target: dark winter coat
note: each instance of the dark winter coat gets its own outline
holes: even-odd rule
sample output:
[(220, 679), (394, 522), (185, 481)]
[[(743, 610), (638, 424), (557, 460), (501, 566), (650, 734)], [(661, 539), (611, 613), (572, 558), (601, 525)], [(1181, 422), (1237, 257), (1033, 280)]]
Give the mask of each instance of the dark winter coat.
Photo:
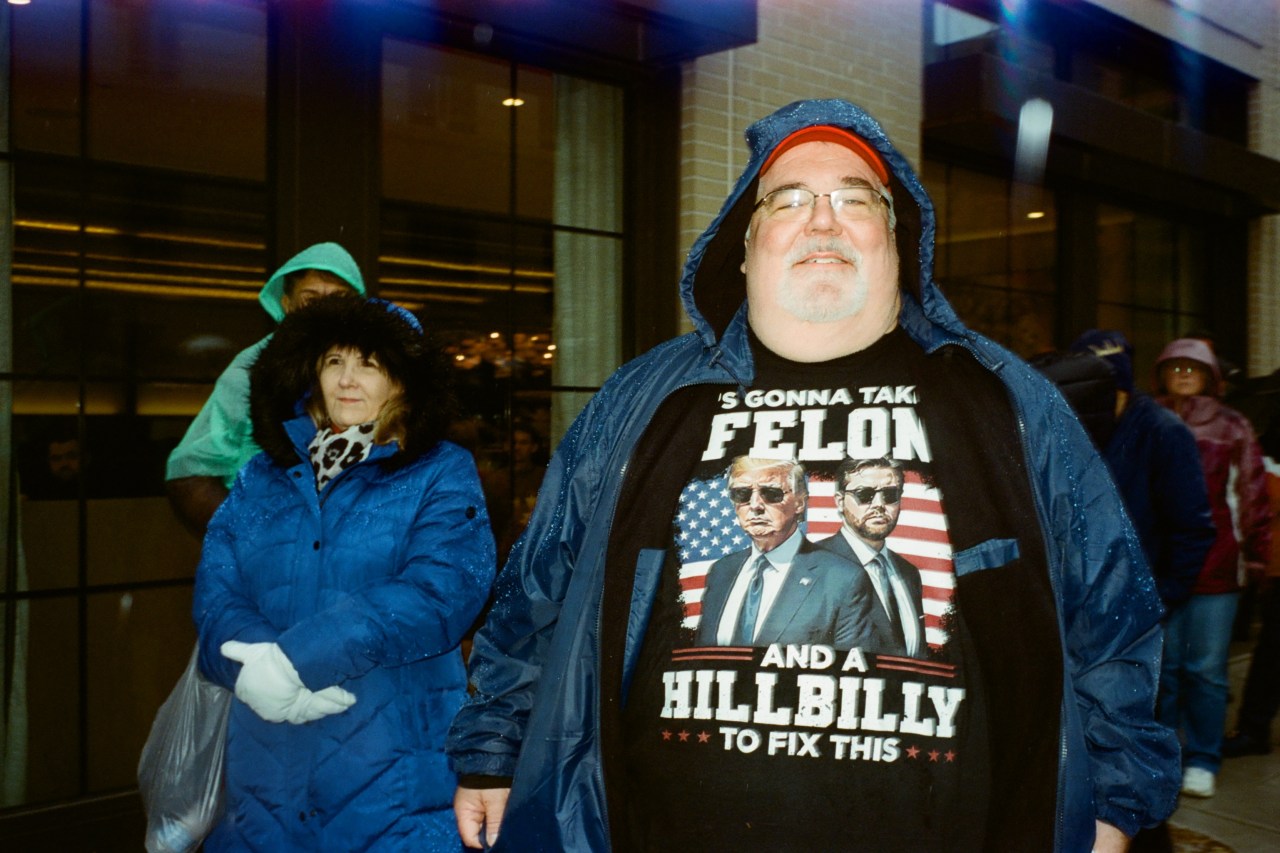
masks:
[[(375, 303), (326, 299), (287, 318), (254, 368), (255, 435), (265, 450), (246, 466), (209, 525), (196, 583), (194, 607), (203, 673), (232, 689), (241, 666), (218, 651), (225, 641), (276, 642), (312, 691), (338, 684), (357, 698), (350, 710), (301, 725), (265, 722), (241, 701), (233, 703), (227, 742), (225, 815), (205, 846), (210, 850), (459, 850), (451, 805), (455, 780), (443, 753), (447, 725), (467, 695), (459, 642), (480, 610), (493, 578), (494, 550), (478, 476), (469, 453), (438, 438), (433, 396), (441, 378), (424, 375), (441, 361), (402, 316)], [(307, 449), (316, 429), (309, 416), (292, 416), (299, 396), (307, 391), (318, 355), (335, 343), (376, 351), (404, 388), (412, 410), (406, 441), (375, 445), (368, 459), (342, 472), (318, 495)]]
[[(1177, 743), (1170, 731), (1152, 721), (1160, 648), (1160, 604), (1141, 551), (1103, 463), (1065, 402), (1048, 381), (1007, 351), (963, 326), (932, 280), (933, 208), (918, 179), (875, 121), (857, 107), (844, 101), (801, 101), (782, 109), (747, 130), (751, 159), (719, 214), (689, 252), (681, 294), (695, 331), (640, 356), (615, 373), (574, 423), (551, 462), (531, 521), (499, 579), (493, 611), (475, 641), (471, 674), (479, 689), (456, 719), (448, 747), (458, 773), (514, 777), (497, 849), (528, 851), (606, 851), (611, 845), (600, 749), (600, 608), (610, 530), (632, 452), (661, 403), (678, 389), (697, 383), (747, 387), (755, 374), (746, 329), (745, 280), (738, 271), (761, 163), (784, 137), (803, 127), (826, 123), (849, 129), (874, 145), (890, 168), (903, 296), (900, 324), (927, 355), (960, 348), (998, 379), (1009, 394), (1042, 536), (1056, 608), (1030, 614), (1062, 641), (1059, 646), (1020, 651), (1028, 665), (1048, 659), (1063, 676), (1061, 716), (1040, 722), (1055, 743), (1057, 801), (1047, 831), (1058, 851), (1090, 851), (1098, 818), (1131, 833), (1171, 812), (1179, 778)], [(998, 584), (1009, 542), (989, 541), (955, 555), (958, 583)], [(634, 666), (660, 574), (637, 567), (622, 666)], [(1007, 643), (993, 652), (992, 666), (1013, 656)]]
[(1146, 394), (1133, 393), (1103, 452), (1150, 562), (1162, 600), (1171, 607), (1190, 597), (1215, 535), (1195, 437), (1178, 418)]

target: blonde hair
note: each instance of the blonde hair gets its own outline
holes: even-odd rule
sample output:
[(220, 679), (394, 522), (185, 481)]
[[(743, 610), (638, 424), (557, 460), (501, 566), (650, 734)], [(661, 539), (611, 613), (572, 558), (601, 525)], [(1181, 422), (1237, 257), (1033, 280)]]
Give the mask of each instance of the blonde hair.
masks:
[(793, 459), (774, 459), (744, 456), (733, 459), (727, 476), (730, 481), (744, 473), (750, 471), (766, 469), (777, 469), (785, 472), (790, 480), (793, 491), (798, 495), (807, 496), (807, 482), (803, 465)]

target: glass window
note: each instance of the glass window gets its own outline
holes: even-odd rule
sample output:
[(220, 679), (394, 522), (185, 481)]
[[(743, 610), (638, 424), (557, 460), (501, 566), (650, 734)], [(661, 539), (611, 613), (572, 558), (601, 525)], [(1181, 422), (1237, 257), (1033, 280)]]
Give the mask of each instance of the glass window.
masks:
[(192, 171), (204, 174), (260, 180), (265, 176), (266, 103), (266, 33), (264, 4), (232, 0), (192, 3), (181, 0), (152, 0), (146, 3), (123, 3), (92, 0), (89, 9), (89, 150), (94, 159)]
[[(81, 126), (88, 116), (88, 153), (95, 159), (260, 180), (265, 176), (266, 29), (264, 4), (247, 0), (211, 0), (199, 3), (165, 0), (143, 3), (67, 0), (42, 0), (13, 12), (13, 140), (15, 148), (64, 155), (79, 154)], [(88, 21), (87, 111), (80, 105), (82, 38)]]
[(82, 111), (80, 101), (80, 58), (82, 43), (82, 5), (80, 0), (47, 0), (22, 7), (10, 7), (12, 96), (12, 144), (14, 148), (73, 156), (79, 152)]
[(1193, 327), (1208, 325), (1204, 301), (1211, 280), (1208, 257), (1208, 232), (1205, 228), (1113, 204), (1099, 205), (1097, 229), (1099, 256), (1099, 317), (1114, 320), (1113, 326), (1127, 333), (1135, 347), (1135, 365), (1145, 371), (1134, 375), (1143, 378), (1166, 342)]
[(1056, 277), (1056, 221), (1054, 197), (1050, 191), (1011, 183), (1007, 179), (927, 160), (922, 177), (939, 212), (935, 277), (963, 320), (1026, 358), (1053, 347)]
[(180, 527), (163, 493), (164, 461), (228, 360), (271, 325), (254, 300), (265, 275), (269, 223), (265, 164), (266, 4), (249, 0), (135, 3), (45, 0), (9, 11), (4, 66), (12, 68), (12, 152), (3, 163), (3, 266), (12, 272), (0, 284), (0, 439), (5, 443), (3, 492), (4, 548), (1, 650), (21, 699), (0, 716), (0, 806), (34, 804), (129, 788), (150, 721), (191, 651), (190, 586), (201, 544)]
[(607, 84), (418, 43), (386, 38), (383, 49), (383, 225), (379, 277), (383, 295), (422, 311), (452, 353), (468, 420), (455, 427), (455, 438), (477, 454), (501, 551), (509, 547), (526, 518), (548, 454), (592, 392), (620, 364), (623, 256), (622, 134), (624, 113), (621, 88)]

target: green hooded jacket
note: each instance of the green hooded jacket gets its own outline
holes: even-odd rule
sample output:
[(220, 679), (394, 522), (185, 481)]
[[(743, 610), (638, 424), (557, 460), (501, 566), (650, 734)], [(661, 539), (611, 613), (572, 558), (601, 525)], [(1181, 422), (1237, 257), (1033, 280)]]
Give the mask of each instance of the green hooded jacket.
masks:
[[(169, 456), (166, 471), (166, 480), (194, 477), (218, 477), (230, 489), (238, 470), (261, 450), (253, 440), (249, 412), (249, 368), (270, 339), (269, 335), (236, 355), (217, 380), (212, 393), (189, 427), (182, 440)], [(286, 261), (266, 282), (259, 295), (259, 302), (271, 317), (278, 322), (286, 315), (283, 303), (285, 280), (288, 275), (301, 270), (316, 269), (330, 272), (340, 277), (362, 296), (366, 296), (366, 288), (359, 268), (349, 253), (336, 243), (326, 242), (310, 246)]]

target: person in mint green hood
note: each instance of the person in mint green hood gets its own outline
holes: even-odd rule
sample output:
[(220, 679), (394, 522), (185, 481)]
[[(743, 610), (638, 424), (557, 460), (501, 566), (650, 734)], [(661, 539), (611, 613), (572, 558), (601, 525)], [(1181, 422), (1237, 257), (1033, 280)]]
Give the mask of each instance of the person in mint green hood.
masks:
[[(183, 524), (201, 538), (213, 513), (225, 499), (240, 469), (260, 450), (253, 438), (249, 414), (249, 369), (269, 340), (270, 334), (238, 354), (218, 378), (210, 396), (169, 458), (166, 469), (166, 488), (170, 502)], [(366, 289), (360, 270), (351, 255), (339, 244), (328, 242), (311, 245), (288, 260), (268, 280), (259, 294), (260, 305), (278, 323), (291, 311), (326, 295), (344, 291), (366, 296)]]
[[(461, 782), (454, 806), (464, 842), (498, 851), (766, 850), (771, 851), (1120, 851), (1135, 832), (1172, 812), (1178, 790), (1178, 742), (1154, 717), (1163, 610), (1140, 545), (1105, 466), (1063, 397), (1027, 363), (962, 324), (932, 279), (935, 215), (920, 181), (874, 120), (848, 101), (823, 100), (792, 103), (748, 128), (749, 165), (686, 261), (681, 294), (694, 331), (641, 355), (610, 378), (569, 429), (549, 467), (531, 520), (497, 580), (490, 615), (475, 637), (470, 665), (474, 692), (453, 723), (448, 749)], [(823, 578), (799, 560), (801, 536), (816, 541), (837, 531), (836, 474), (844, 458), (887, 458), (903, 466), (902, 480), (844, 490), (841, 499), (863, 505), (867, 530), (921, 570), (923, 646), (913, 658), (840, 643), (771, 643), (795, 601), (822, 589)], [(733, 519), (765, 527), (802, 489), (782, 477), (725, 488), (725, 469), (743, 454), (802, 464), (809, 494), (799, 536), (743, 564), (717, 612), (736, 626), (733, 645), (705, 647), (698, 639), (708, 567), (725, 554), (751, 547)], [(908, 591), (856, 551), (843, 571), (867, 572), (886, 606)]]

